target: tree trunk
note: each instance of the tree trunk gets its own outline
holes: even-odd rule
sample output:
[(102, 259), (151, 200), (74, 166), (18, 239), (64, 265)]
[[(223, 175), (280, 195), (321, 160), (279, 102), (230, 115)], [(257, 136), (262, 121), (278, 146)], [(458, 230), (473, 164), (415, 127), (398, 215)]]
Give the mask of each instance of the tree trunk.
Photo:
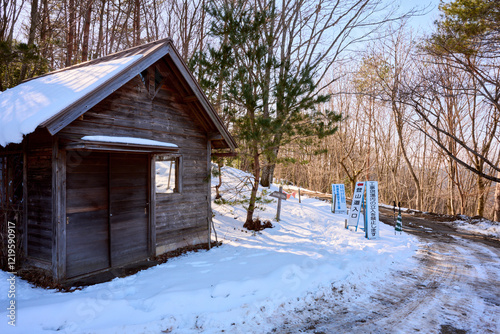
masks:
[[(495, 190), (495, 196), (494, 215), (494, 221), (499, 222), (500, 222), (500, 183), (496, 183)], [(500, 172), (497, 173), (497, 178), (500, 178)]]
[(274, 172), (276, 165), (276, 161), (279, 151), (282, 135), (279, 133), (275, 135), (274, 142), (274, 149), (272, 149), (272, 157), (267, 159), (266, 158), (267, 162), (266, 165), (262, 167), (261, 185), (264, 187), (268, 187), (272, 184), (273, 180)]
[(476, 213), (477, 215), (482, 217), (484, 216), (485, 202), (485, 180), (481, 176), (477, 176), (477, 189), (478, 193), (477, 202), (477, 208)]
[(220, 194), (219, 190), (222, 184), (222, 175), (221, 173), (222, 161), (218, 161), (218, 175), (219, 183), (215, 186), (216, 192), (215, 200), (216, 199), (220, 199), (222, 196)]
[[(34, 47), (34, 44), (36, 31), (38, 20), (38, 0), (33, 0), (32, 2), (31, 13), (30, 17), (31, 17), (30, 27), (28, 39), (28, 47)], [(23, 61), (23, 62), (20, 73), (19, 82), (23, 81), (25, 79), (27, 70), (27, 66), (26, 62)]]
[(264, 187), (268, 187), (272, 184), (273, 176), (274, 176), (275, 164), (268, 164), (262, 167), (261, 185)]
[(67, 49), (67, 54), (66, 59), (65, 66), (71, 66), (73, 62), (73, 56), (75, 36), (76, 22), (75, 0), (69, 0), (67, 9), (68, 13), (68, 30), (66, 43)]
[(95, 58), (97, 58), (100, 56), (104, 55), (104, 52), (102, 52), (103, 47), (104, 29), (103, 25), (104, 21), (104, 17), (106, 2), (106, 0), (102, 0), (101, 7), (99, 23), (99, 31), (98, 35), (97, 46), (95, 50), (96, 54), (95, 53)]
[(451, 215), (455, 215), (456, 213), (454, 197), (454, 189), (455, 184), (454, 179), (455, 171), (453, 161), (452, 159), (448, 159), (450, 160), (449, 171), (448, 181), (449, 199), (449, 212), (447, 212)]
[[(271, 80), (272, 60), (274, 56), (274, 52), (273, 45), (275, 40), (274, 31), (274, 25), (275, 21), (273, 16), (269, 29), (268, 31), (266, 26), (264, 26), (265, 30), (265, 35), (267, 43), (267, 54), (263, 92), (263, 113), (266, 118), (270, 118), (270, 108)], [(265, 166), (262, 169), (261, 185), (264, 187), (269, 187), (272, 183), (273, 175), (275, 167), (274, 161), (269, 161), (273, 159), (267, 159)], [(273, 0), (268, 4), (270, 7), (271, 15), (274, 16), (275, 12), (275, 1)], [(282, 100), (278, 96), (277, 104), (282, 105)], [(276, 157), (278, 149), (273, 149), (273, 153)], [(286, 34), (286, 28), (282, 33)], [(281, 137), (278, 133), (275, 137)], [(283, 61), (283, 51), (281, 60)], [(283, 68), (279, 70), (282, 72)], [(277, 111), (279, 115), (280, 110)], [(279, 146), (279, 140), (278, 142), (278, 148)]]
[(254, 165), (254, 184), (253, 182), (249, 205), (247, 211), (247, 215), (246, 220), (243, 227), (251, 230), (255, 230), (253, 218), (253, 214), (255, 210), (255, 206), (257, 194), (259, 183), (260, 167), (258, 149), (256, 143), (252, 149), (253, 153)]
[[(279, 144), (278, 143), (272, 151), (272, 153), (273, 157), (271, 159), (267, 159), (267, 163), (266, 165), (262, 167), (262, 174), (260, 184), (264, 187), (268, 187), (272, 184), (273, 180), (274, 172), (276, 166), (276, 162), (275, 161), (278, 155), (279, 151)], [(281, 141), (281, 134), (277, 134), (276, 136), (275, 143)]]
[(133, 25), (134, 27), (134, 37), (133, 46), (137, 46), (140, 45), (140, 0), (135, 0), (134, 19)]
[(92, 10), (92, 8), (94, 0), (90, 0), (88, 4), (88, 5), (85, 17), (83, 32), (82, 49), (82, 62), (84, 62), (88, 60), (88, 54), (90, 25)]
[(417, 210), (421, 210), (422, 206), (422, 191), (421, 187), (420, 182), (408, 157), (405, 146), (404, 146), (402, 130), (402, 122), (401, 125), (397, 123), (397, 132), (400, 146), (402, 155), (403, 155), (404, 160), (409, 170), (415, 186), (417, 193), (417, 203), (416, 208)]

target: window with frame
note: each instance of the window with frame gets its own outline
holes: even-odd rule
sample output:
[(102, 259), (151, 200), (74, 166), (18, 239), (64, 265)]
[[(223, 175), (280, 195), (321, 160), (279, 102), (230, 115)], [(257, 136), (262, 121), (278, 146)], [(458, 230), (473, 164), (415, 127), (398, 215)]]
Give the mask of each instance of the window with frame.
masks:
[(155, 156), (155, 183), (156, 193), (160, 194), (179, 193), (181, 188), (180, 185), (180, 157), (176, 156), (168, 155)]

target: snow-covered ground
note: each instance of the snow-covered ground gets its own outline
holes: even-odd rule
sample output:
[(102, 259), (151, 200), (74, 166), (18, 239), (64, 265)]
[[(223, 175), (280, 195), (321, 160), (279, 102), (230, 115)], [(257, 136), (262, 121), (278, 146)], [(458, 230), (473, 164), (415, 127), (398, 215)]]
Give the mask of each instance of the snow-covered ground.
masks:
[[(267, 333), (277, 327), (297, 309), (304, 309), (318, 300), (327, 301), (335, 298), (335, 291), (343, 291), (343, 300), (355, 299), (357, 292), (349, 287), (363, 283), (364, 291), (379, 289), (380, 283), (391, 273), (413, 269), (417, 262), (408, 260), (417, 252), (419, 243), (416, 238), (405, 234), (395, 236), (392, 228), (381, 223), (380, 240), (366, 240), (362, 231), (345, 230), (344, 225), (345, 216), (331, 214), (330, 203), (303, 197), (301, 205), (294, 196), (282, 203), (281, 222), (275, 222), (276, 202), (261, 205), (266, 209), (255, 214), (263, 220), (272, 220), (274, 228), (252, 233), (242, 228), (246, 212), (241, 205), (213, 204), (215, 226), (218, 238), (224, 245), (208, 251), (187, 254), (131, 276), (92, 286), (70, 293), (65, 293), (33, 287), (24, 281), (16, 278), (16, 327), (9, 326), (7, 318), (9, 275), (0, 271), (0, 333), (221, 333)], [(235, 199), (234, 189), (248, 190), (241, 181), (249, 176), (233, 168), (224, 168), (222, 194), (226, 200)], [(300, 312), (293, 316), (299, 321), (307, 322)], [(212, 178), (213, 186), (219, 180)], [(270, 190), (278, 190), (274, 184)]]
[(483, 235), (496, 238), (500, 238), (500, 224), (497, 222), (493, 222), (486, 219), (478, 218), (480, 219), (472, 219), (468, 217), (464, 216), (462, 220), (457, 220), (453, 222), (449, 223), (450, 224), (459, 230), (465, 231), (470, 233)]

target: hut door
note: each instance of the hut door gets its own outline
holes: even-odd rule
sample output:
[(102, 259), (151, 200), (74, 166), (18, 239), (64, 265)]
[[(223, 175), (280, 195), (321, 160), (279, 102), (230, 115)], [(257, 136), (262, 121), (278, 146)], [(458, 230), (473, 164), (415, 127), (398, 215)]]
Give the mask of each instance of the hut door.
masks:
[(149, 160), (147, 154), (111, 154), (110, 159), (110, 220), (111, 242), (111, 266), (118, 266), (135, 261), (148, 258), (148, 170)]
[(122, 154), (94, 152), (67, 152), (67, 170), (66, 203), (67, 219), (66, 232), (67, 236), (66, 249), (66, 277), (69, 278), (147, 258), (148, 252), (148, 166), (149, 160), (147, 154)]
[(108, 153), (91, 152), (68, 152), (67, 156), (66, 195), (66, 212), (67, 216), (66, 223), (66, 275), (69, 278), (110, 267), (109, 251), (108, 194), (109, 177)]

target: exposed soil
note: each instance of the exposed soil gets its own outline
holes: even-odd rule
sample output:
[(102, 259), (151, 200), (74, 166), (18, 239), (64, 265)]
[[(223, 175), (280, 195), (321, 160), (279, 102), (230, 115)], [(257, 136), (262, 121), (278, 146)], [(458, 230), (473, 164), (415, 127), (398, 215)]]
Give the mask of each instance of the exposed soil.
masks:
[(242, 226), (248, 230), (255, 231), (259, 231), (263, 230), (267, 228), (273, 228), (273, 227), (272, 223), (268, 220), (264, 221), (262, 221), (258, 218), (254, 218), (251, 224), (250, 223), (246, 223)]

